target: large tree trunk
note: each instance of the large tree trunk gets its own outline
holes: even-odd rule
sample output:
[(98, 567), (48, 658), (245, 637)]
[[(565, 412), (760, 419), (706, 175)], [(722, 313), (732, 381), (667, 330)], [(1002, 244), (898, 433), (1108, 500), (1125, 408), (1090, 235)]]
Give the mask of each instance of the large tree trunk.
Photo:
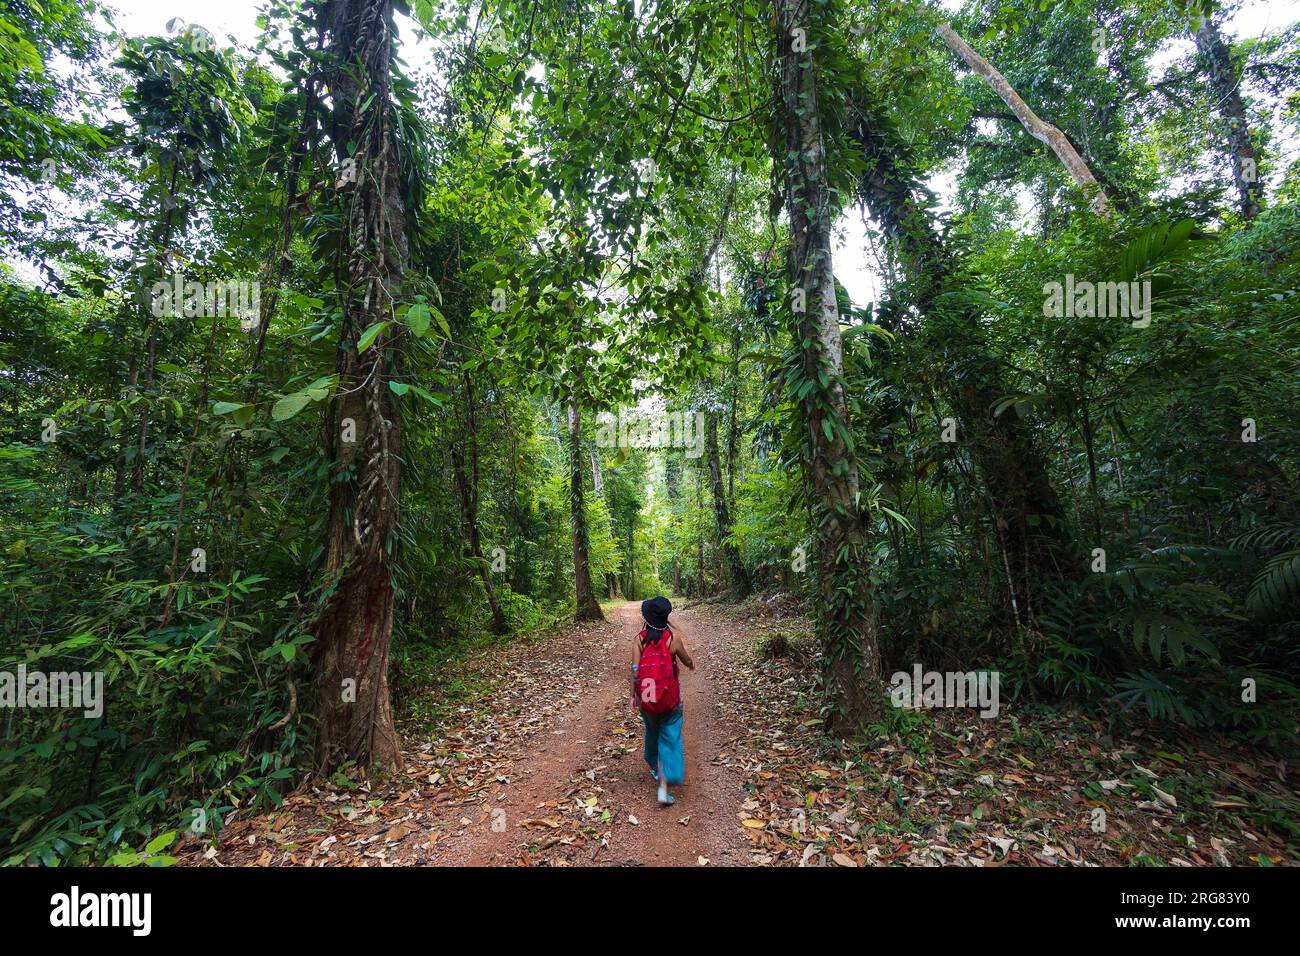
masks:
[(1094, 174), (1062, 131), (1053, 125), (1039, 118), (1017, 93), (999, 71), (977, 52), (947, 24), (943, 23), (936, 29), (941, 38), (970, 68), (982, 76), (1012, 112), (1029, 134), (1052, 149), (1077, 185), (1091, 193), (1093, 208), (1100, 216), (1110, 212), (1109, 200)]
[(852, 426), (842, 386), (842, 350), (832, 262), (830, 198), (813, 55), (816, 44), (808, 0), (774, 0), (777, 15), (778, 89), (783, 141), (775, 150), (774, 160), (783, 171), (791, 244), (787, 266), (792, 293), (804, 297), (805, 310), (794, 315), (798, 338), (802, 343), (802, 377), (816, 385), (798, 405), (806, 432), (805, 471), (818, 550), (816, 569), (817, 626), (821, 640), (825, 686), (829, 699), (828, 730), (847, 736), (862, 730), (878, 712), (878, 631), (867, 544), (858, 502), (859, 475), (852, 443)]
[(1225, 146), (1231, 163), (1233, 182), (1238, 194), (1241, 214), (1248, 223), (1260, 213), (1260, 199), (1256, 154), (1250, 137), (1245, 106), (1240, 93), (1240, 78), (1227, 45), (1210, 17), (1205, 17), (1198, 23), (1195, 35), (1197, 50), (1204, 64), (1215, 103), (1225, 128)]
[[(340, 156), (356, 158), (358, 174), (344, 195), (346, 261), (338, 278), (344, 291), (344, 317), (338, 356), (338, 392), (328, 420), (327, 450), (333, 465), (324, 574), (333, 590), (313, 627), (314, 678), (318, 695), (316, 767), (326, 774), (349, 759), (379, 775), (401, 767), (400, 743), (392, 718), (387, 673), (394, 607), (390, 557), (399, 505), (401, 422), (390, 385), (389, 356), (398, 356), (395, 334), (383, 333), (363, 354), (356, 351), (359, 333), (392, 315), (394, 287), (400, 281), (408, 259), (407, 225), (391, 120), (390, 73), (395, 41), (391, 0), (337, 0), (328, 14), (329, 85), (334, 111), (330, 135)], [(342, 440), (348, 418), (355, 427), (355, 442)]]
[(913, 281), (915, 305), (931, 326), (942, 326), (931, 333), (945, 371), (943, 389), (960, 422), (959, 440), (968, 448), (982, 474), (990, 498), (993, 524), (1010, 572), (1011, 611), (1019, 623), (1029, 623), (1042, 604), (1041, 592), (1049, 582), (1078, 571), (1074, 546), (1064, 512), (1042, 456), (1027, 426), (1011, 410), (995, 418), (990, 407), (1009, 391), (989, 350), (978, 311), (958, 303), (939, 306), (940, 297), (961, 279), (961, 265), (956, 255), (948, 250), (932, 224), (905, 145), (894, 136), (884, 116), (859, 97), (849, 112), (848, 132), (863, 150), (866, 170), (860, 185), (861, 195), (895, 246)]
[(603, 613), (593, 592), (590, 573), (589, 541), (585, 505), (584, 482), (584, 455), (581, 430), (581, 417), (576, 389), (569, 407), (569, 434), (570, 496), (575, 586), (575, 620), (604, 620)]

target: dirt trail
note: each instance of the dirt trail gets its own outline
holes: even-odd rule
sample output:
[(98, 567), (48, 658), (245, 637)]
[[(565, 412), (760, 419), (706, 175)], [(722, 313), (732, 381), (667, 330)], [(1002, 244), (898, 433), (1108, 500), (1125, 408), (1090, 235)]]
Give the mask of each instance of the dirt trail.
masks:
[[(469, 685), (443, 701), (431, 687), (428, 705), (442, 704), (438, 719), (406, 732), (403, 772), (381, 781), (307, 781), (271, 812), (231, 815), (214, 841), (182, 833), (177, 851), (181, 864), (215, 866), (546, 866), (698, 865), (831, 866), (1119, 865), (1135, 860), (1196, 866), (1294, 862), (1294, 841), (1257, 821), (1294, 801), (1296, 775), (1281, 762), (1241, 756), (1239, 742), (1219, 735), (1187, 745), (1159, 737), (1115, 737), (1103, 718), (1070, 713), (1024, 714), (1022, 723), (982, 719), (974, 709), (936, 712), (908, 732), (882, 737), (871, 748), (827, 750), (817, 709), (816, 664), (801, 651), (790, 657), (755, 652), (765, 637), (807, 634), (791, 603), (757, 598), (738, 609), (675, 611), (670, 621), (691, 649), (698, 670), (682, 672), (687, 778), (673, 807), (660, 809), (641, 753), (642, 725), (630, 702), (628, 667), (641, 617), (635, 603), (617, 607), (606, 620), (494, 645), (461, 661), (447, 679)], [(1212, 793), (1222, 807), (1241, 807), (1243, 791), (1260, 794), (1252, 817), (1200, 814), (1187, 819), (1150, 794), (1156, 782), (1170, 795)], [(1106, 780), (1108, 830), (1091, 830), (1089, 784)], [(1185, 759), (1196, 775), (1175, 768)]]
[(533, 739), (532, 750), (510, 768), (509, 781), (496, 791), (483, 818), (453, 837), (440, 841), (429, 862), (435, 865), (509, 865), (517, 862), (526, 847), (531, 856), (549, 850), (545, 826), (537, 825), (557, 806), (572, 805), (577, 793), (595, 790), (601, 812), (610, 811), (608, 846), (587, 845), (568, 853), (562, 845), (555, 848), (567, 865), (699, 865), (701, 857), (715, 865), (743, 865), (749, 862), (749, 848), (737, 816), (745, 796), (740, 777), (726, 762), (721, 753), (738, 732), (720, 709), (716, 675), (732, 651), (725, 628), (696, 628), (690, 612), (673, 612), (672, 623), (694, 657), (696, 671), (681, 670), (685, 715), (686, 781), (674, 790), (675, 806), (659, 808), (655, 788), (641, 755), (642, 725), (630, 702), (627, 675), (633, 640), (641, 625), (639, 605), (631, 602), (614, 610), (616, 633), (608, 633), (596, 658), (600, 671), (592, 690)]

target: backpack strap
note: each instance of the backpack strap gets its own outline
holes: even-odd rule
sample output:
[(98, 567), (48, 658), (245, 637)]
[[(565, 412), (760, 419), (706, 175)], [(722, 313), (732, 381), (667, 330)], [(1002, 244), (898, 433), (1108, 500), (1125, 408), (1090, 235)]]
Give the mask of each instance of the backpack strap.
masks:
[(674, 678), (680, 679), (677, 657), (672, 648), (672, 642), (674, 637), (671, 631), (665, 629), (664, 633), (667, 639), (665, 644), (665, 648), (669, 655), (673, 670)]

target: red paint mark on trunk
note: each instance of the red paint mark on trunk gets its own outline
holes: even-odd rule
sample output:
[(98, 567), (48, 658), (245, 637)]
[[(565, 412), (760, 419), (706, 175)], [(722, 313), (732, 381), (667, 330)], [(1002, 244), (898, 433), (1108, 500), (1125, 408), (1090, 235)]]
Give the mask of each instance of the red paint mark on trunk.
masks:
[(386, 601), (390, 589), (386, 580), (379, 580), (372, 585), (367, 596), (366, 619), (366, 627), (364, 635), (357, 648), (357, 660), (359, 664), (365, 664), (373, 653), (374, 639), (374, 633), (378, 622), (380, 602)]

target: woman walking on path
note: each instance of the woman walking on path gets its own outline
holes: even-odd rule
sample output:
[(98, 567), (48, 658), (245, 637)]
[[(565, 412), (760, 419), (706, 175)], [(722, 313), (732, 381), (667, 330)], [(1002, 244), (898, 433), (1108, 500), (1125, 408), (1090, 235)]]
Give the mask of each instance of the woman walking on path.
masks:
[(633, 704), (639, 709), (645, 729), (643, 754), (652, 776), (658, 783), (658, 802), (664, 807), (676, 802), (668, 791), (669, 784), (680, 785), (684, 780), (683, 712), (677, 663), (678, 659), (693, 671), (694, 664), (681, 638), (670, 631), (668, 617), (673, 607), (666, 598), (659, 596), (642, 602), (643, 628), (637, 637), (637, 645), (631, 667)]

